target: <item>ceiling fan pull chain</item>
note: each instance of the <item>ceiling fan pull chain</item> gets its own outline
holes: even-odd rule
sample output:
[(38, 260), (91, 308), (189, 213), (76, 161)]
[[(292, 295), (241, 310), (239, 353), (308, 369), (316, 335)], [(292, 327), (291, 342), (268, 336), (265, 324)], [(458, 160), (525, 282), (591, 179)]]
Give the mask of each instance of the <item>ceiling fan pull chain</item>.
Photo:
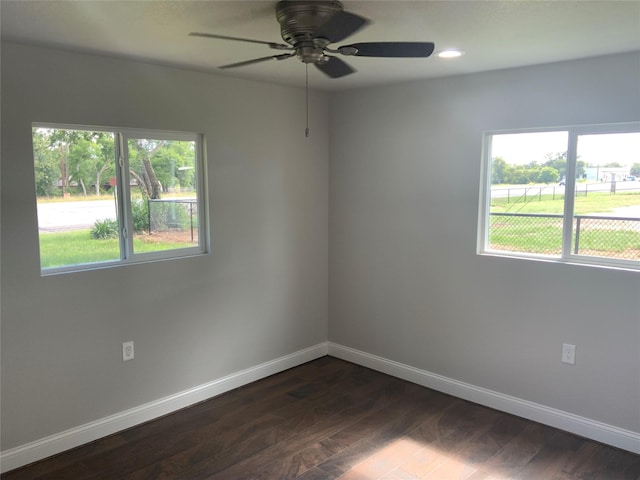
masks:
[(308, 63), (305, 64), (306, 68), (305, 94), (306, 98), (305, 97), (306, 103), (306, 120), (305, 137), (309, 137), (309, 94), (308, 73)]

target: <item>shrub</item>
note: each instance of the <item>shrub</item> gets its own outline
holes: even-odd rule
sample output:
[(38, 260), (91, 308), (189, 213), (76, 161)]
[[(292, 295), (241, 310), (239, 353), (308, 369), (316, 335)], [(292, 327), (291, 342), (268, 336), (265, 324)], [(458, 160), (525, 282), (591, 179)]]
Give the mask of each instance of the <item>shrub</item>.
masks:
[(174, 229), (181, 230), (189, 229), (191, 220), (189, 210), (189, 204), (178, 201), (174, 202), (157, 202), (151, 201), (151, 226), (153, 231), (165, 231)]
[(100, 240), (103, 239), (108, 239), (117, 238), (119, 235), (119, 226), (117, 221), (113, 219), (107, 219), (103, 220), (97, 220), (91, 230), (91, 238)]
[(146, 200), (139, 199), (131, 202), (133, 229), (136, 234), (140, 234), (145, 231), (149, 232), (149, 227), (148, 204)]

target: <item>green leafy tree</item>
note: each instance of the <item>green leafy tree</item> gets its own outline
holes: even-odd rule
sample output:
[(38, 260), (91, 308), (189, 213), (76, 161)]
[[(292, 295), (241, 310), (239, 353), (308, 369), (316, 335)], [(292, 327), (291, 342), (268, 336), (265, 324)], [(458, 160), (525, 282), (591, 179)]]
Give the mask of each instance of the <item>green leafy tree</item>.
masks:
[(87, 186), (94, 185), (96, 195), (100, 196), (100, 188), (102, 175), (106, 172), (113, 174), (115, 173), (115, 151), (113, 134), (104, 132), (79, 131), (73, 141), (69, 146), (68, 165), (69, 179), (77, 182), (82, 189), (84, 195), (87, 196)]
[[(560, 178), (566, 178), (567, 151), (545, 155), (547, 160), (543, 164), (544, 167), (549, 167), (553, 168), (557, 171)], [(584, 173), (584, 163), (582, 166), (582, 173)]]
[(51, 143), (51, 148), (57, 151), (59, 155), (62, 193), (68, 192), (73, 182), (77, 183), (82, 189), (85, 196), (87, 192), (86, 186), (87, 182), (90, 178), (92, 168), (91, 164), (92, 154), (95, 132), (79, 130), (51, 129), (49, 138)]
[(60, 178), (59, 164), (49, 147), (50, 145), (46, 133), (43, 129), (35, 129), (33, 134), (34, 169), (35, 173), (36, 193), (37, 197), (51, 197), (58, 193), (56, 183)]
[(93, 145), (90, 138), (84, 135), (69, 145), (69, 151), (67, 159), (68, 165), (69, 180), (75, 180), (81, 187), (85, 197), (87, 194), (87, 181), (91, 176), (91, 158), (93, 155)]
[(186, 141), (174, 141), (167, 142), (156, 151), (151, 160), (152, 165), (157, 176), (162, 185), (164, 192), (179, 190), (193, 190), (195, 183), (195, 175), (194, 166), (195, 158), (194, 143)]
[(130, 174), (137, 182), (143, 198), (157, 199), (161, 199), (162, 185), (157, 176), (152, 163), (152, 158), (156, 152), (164, 146), (164, 141), (141, 139), (133, 139), (129, 141), (129, 152)]
[[(492, 184), (500, 183), (513, 184), (546, 183), (554, 183), (566, 175), (567, 152), (564, 152), (547, 154), (545, 162), (541, 165), (536, 161), (532, 161), (525, 165), (517, 165), (507, 164), (501, 157), (495, 157), (492, 161)], [(582, 177), (585, 172), (585, 162), (579, 160), (576, 165), (576, 174), (578, 178)]]
[(115, 153), (114, 138), (113, 133), (97, 132), (93, 142), (95, 142), (92, 173), (93, 171), (96, 195), (100, 195), (100, 188), (103, 182), (102, 178), (106, 176), (110, 177), (115, 176)]
[(491, 184), (500, 184), (505, 183), (504, 177), (505, 169), (507, 165), (504, 159), (500, 157), (496, 157), (492, 159), (491, 168)]
[(559, 181), (559, 174), (557, 170), (552, 167), (542, 167), (539, 171), (538, 180), (536, 181), (543, 183), (555, 183)]
[(57, 177), (51, 182), (52, 186), (59, 182), (62, 194), (69, 192), (71, 185), (77, 183), (86, 196), (88, 186), (95, 185), (95, 192), (99, 196), (102, 175), (106, 173), (115, 174), (115, 158), (113, 134), (104, 132), (95, 132), (80, 130), (50, 129), (37, 129), (34, 133), (34, 154), (37, 184), (40, 184), (39, 191), (45, 194), (45, 184), (49, 181), (46, 177), (51, 174)]
[(48, 129), (49, 149), (56, 154), (58, 160), (60, 175), (60, 182), (61, 192), (63, 196), (68, 192), (71, 179), (69, 161), (70, 149), (71, 145), (79, 139), (80, 135), (79, 131), (56, 129)]
[[(567, 151), (556, 153), (546, 155), (546, 160), (543, 164), (544, 167), (550, 167), (555, 169), (558, 173), (559, 178), (566, 178)], [(586, 171), (586, 164), (584, 161), (577, 159), (576, 164), (576, 178), (584, 178)]]
[(149, 198), (153, 199), (160, 198), (161, 193), (178, 190), (193, 190), (195, 186), (195, 143), (190, 141), (163, 141), (138, 139), (129, 141), (129, 155), (131, 176), (136, 180), (140, 188), (143, 198)]
[(636, 176), (640, 176), (640, 163), (635, 163), (631, 166), (630, 173), (630, 174)]
[(504, 173), (504, 177), (505, 183), (512, 184), (525, 184), (530, 183), (530, 174), (525, 166), (519, 165), (506, 165)]

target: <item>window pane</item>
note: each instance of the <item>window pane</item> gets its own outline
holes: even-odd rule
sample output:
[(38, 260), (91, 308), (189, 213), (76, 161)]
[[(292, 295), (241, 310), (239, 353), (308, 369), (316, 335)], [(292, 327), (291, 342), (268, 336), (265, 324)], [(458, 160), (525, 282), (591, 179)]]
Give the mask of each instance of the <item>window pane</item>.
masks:
[(113, 133), (84, 130), (59, 129), (33, 127), (32, 132), (41, 268), (60, 267), (115, 260), (120, 259), (119, 231), (117, 219), (117, 201), (115, 187), (115, 154)]
[(143, 253), (199, 247), (197, 146), (195, 141), (162, 140), (142, 138), (128, 139), (129, 168), (131, 179), (131, 200), (134, 231), (133, 249), (135, 253)]
[(562, 250), (563, 215), (568, 136), (567, 132), (539, 132), (535, 133), (505, 134), (491, 136), (490, 167), (489, 172), (491, 183), (487, 249), (495, 251), (514, 252), (561, 256)]
[(640, 260), (640, 162), (640, 133), (582, 135), (578, 136), (578, 175), (580, 180), (576, 184), (573, 229), (572, 253), (580, 255), (635, 260)]

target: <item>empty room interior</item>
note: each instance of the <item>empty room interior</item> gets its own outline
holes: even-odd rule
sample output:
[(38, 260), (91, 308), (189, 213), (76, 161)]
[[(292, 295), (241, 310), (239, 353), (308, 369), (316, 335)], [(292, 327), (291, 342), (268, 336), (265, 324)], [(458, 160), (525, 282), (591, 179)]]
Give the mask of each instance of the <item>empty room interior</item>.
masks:
[[(407, 392), (417, 386), (560, 430), (625, 453), (627, 476), (580, 477), (576, 472), (550, 478), (640, 478), (640, 171), (640, 148), (591, 160), (587, 136), (640, 136), (640, 1), (539, 1), (372, 1), (306, 2), (244, 1), (51, 2), (1, 0), (1, 462), (5, 473), (146, 423), (285, 371), (364, 367), (406, 381)], [(69, 229), (46, 230), (43, 202), (63, 208), (94, 194), (116, 211), (115, 259), (45, 264), (45, 241)], [(564, 146), (529, 160), (535, 169), (553, 154), (562, 156), (566, 170), (552, 170), (548, 182), (495, 182), (493, 152), (508, 135), (553, 132), (565, 134)], [(162, 238), (151, 230), (151, 206), (184, 201), (189, 177), (190, 246), (142, 253), (140, 237)], [(503, 215), (541, 217), (550, 213), (541, 206), (557, 201), (557, 253), (527, 250), (523, 239), (542, 234), (542, 227), (519, 234), (513, 248), (496, 244)], [(189, 144), (194, 160), (167, 173), (156, 165), (162, 195), (145, 192), (133, 165), (145, 165), (141, 152)], [(81, 167), (61, 167), (64, 148), (106, 138), (113, 175), (105, 165), (102, 180), (83, 180)], [(627, 224), (628, 245), (609, 255), (579, 244), (612, 215)], [(146, 199), (149, 219), (141, 233), (132, 233), (138, 193)], [(623, 206), (583, 209), (583, 199), (629, 199)], [(53, 159), (50, 179), (42, 180), (40, 158)], [(321, 478), (338, 478), (320, 464), (310, 467)], [(513, 183), (505, 201), (494, 183)], [(146, 478), (210, 478), (167, 473)], [(458, 48), (458, 58), (439, 54)], [(520, 155), (536, 150), (522, 145)]]

